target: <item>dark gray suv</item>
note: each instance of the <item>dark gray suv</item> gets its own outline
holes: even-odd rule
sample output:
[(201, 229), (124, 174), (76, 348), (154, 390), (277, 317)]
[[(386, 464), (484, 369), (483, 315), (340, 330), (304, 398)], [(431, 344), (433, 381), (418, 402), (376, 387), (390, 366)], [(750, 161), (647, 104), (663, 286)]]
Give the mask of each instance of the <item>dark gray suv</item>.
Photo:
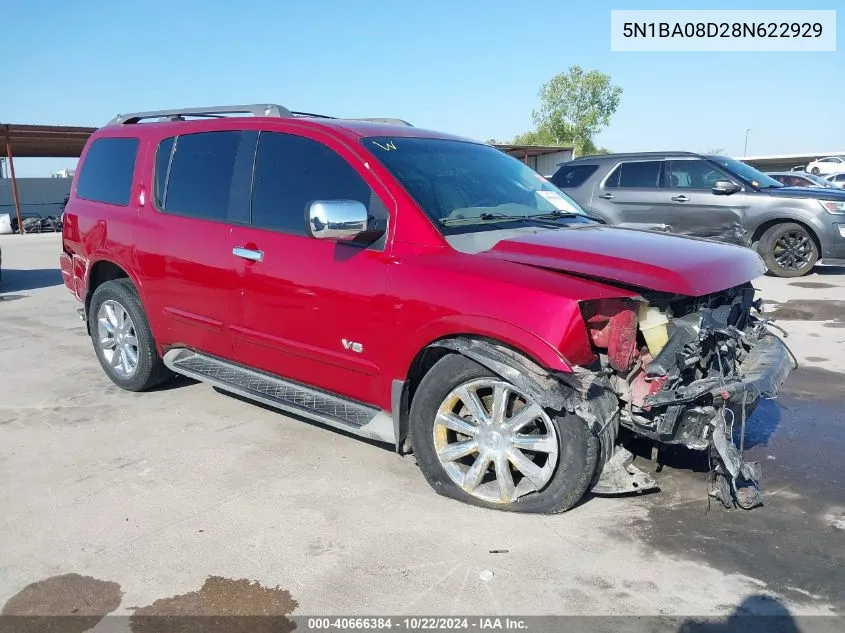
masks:
[(630, 228), (665, 231), (728, 242), (756, 248), (772, 275), (794, 278), (808, 273), (821, 258), (826, 263), (845, 263), (845, 191), (787, 187), (744, 163), (724, 156), (677, 152), (651, 152), (581, 157), (563, 164), (551, 179), (591, 213), (610, 224)]

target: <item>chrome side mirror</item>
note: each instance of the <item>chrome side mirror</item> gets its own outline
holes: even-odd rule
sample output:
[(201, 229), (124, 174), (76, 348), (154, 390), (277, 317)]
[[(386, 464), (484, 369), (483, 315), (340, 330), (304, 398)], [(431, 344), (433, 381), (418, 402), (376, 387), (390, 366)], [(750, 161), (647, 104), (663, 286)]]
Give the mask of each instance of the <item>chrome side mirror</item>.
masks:
[(351, 241), (367, 230), (367, 223), (368, 215), (366, 207), (360, 201), (346, 200), (325, 200), (312, 202), (308, 209), (308, 226), (311, 236), (318, 239), (325, 239), (343, 241)]

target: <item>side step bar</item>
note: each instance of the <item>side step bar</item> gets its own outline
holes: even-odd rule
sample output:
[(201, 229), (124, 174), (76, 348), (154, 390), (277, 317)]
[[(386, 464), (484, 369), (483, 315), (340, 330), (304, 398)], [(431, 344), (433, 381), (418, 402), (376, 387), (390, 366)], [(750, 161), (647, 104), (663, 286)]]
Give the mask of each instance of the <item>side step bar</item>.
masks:
[(323, 391), (258, 371), (215, 357), (184, 348), (173, 348), (164, 355), (163, 360), (166, 366), (174, 372), (208, 383), (221, 389), (284, 411), (298, 414), (318, 422), (364, 437), (395, 445), (395, 437), (392, 416), (385, 411)]

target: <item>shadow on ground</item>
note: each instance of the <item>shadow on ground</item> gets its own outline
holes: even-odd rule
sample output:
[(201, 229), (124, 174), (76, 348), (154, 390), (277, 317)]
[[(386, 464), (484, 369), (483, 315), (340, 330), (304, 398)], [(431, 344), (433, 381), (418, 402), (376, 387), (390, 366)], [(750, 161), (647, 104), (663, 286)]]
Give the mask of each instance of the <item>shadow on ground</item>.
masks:
[(765, 595), (752, 595), (745, 598), (728, 617), (722, 620), (710, 619), (691, 619), (683, 623), (677, 633), (732, 633), (736, 632), (755, 633), (797, 633), (802, 630), (788, 608), (775, 598)]
[(833, 265), (828, 266), (816, 266), (813, 270), (813, 274), (824, 275), (841, 275), (845, 274), (845, 266)]
[(39, 269), (8, 269), (4, 268), (2, 271), (2, 280), (0, 283), (0, 292), (16, 292), (56, 286), (61, 285), (63, 282), (60, 270), (57, 268)]

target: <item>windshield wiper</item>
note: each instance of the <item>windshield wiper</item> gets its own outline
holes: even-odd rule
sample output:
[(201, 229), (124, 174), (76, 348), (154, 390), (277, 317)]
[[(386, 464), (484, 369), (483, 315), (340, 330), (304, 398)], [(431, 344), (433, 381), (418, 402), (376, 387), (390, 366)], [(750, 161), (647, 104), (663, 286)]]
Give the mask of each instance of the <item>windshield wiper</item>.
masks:
[(533, 216), (518, 215), (514, 215), (492, 212), (486, 212), (476, 216), (457, 218), (441, 218), (439, 221), (441, 225), (446, 226), (492, 221), (523, 221)]
[(554, 211), (537, 214), (525, 215), (515, 215), (496, 212), (486, 212), (476, 216), (461, 218), (443, 218), (439, 220), (441, 225), (446, 226), (484, 222), (515, 221), (549, 220), (561, 218), (588, 217), (583, 214), (569, 211), (554, 210)]
[(584, 214), (579, 213), (571, 211), (554, 210), (554, 211), (526, 216), (524, 216), (528, 219), (536, 219), (559, 218), (584, 217)]

